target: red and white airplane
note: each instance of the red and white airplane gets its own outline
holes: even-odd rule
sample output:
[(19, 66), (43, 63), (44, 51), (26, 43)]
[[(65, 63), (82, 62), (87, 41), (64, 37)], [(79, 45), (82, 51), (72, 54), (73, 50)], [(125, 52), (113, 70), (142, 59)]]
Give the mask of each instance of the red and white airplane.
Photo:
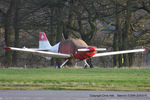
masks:
[(96, 53), (99, 51), (104, 51), (107, 49), (105, 48), (97, 48), (93, 46), (88, 46), (83, 40), (79, 39), (72, 39), (64, 40), (60, 42), (53, 46), (51, 46), (44, 32), (40, 32), (39, 37), (39, 48), (35, 49), (31, 48), (24, 48), (26, 47), (20, 48), (10, 47), (6, 47), (3, 49), (8, 50), (19, 51), (26, 52), (42, 56), (47, 57), (61, 58), (66, 59), (64, 63), (63, 62), (61, 66), (58, 67), (60, 68), (70, 60), (72, 59), (76, 59), (83, 60), (85, 62), (85, 66), (89, 66), (89, 64), (85, 61), (88, 59), (93, 57), (97, 57), (113, 55), (129, 53), (139, 52), (143, 52), (147, 50), (145, 49), (138, 49), (130, 50), (118, 51), (110, 52)]

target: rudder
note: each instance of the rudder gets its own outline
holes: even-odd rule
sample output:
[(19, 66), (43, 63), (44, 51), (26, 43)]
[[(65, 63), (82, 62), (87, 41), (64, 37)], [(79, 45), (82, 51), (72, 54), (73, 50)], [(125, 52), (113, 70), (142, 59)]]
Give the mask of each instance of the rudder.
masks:
[(42, 50), (46, 50), (51, 48), (51, 46), (46, 36), (45, 32), (40, 32), (39, 35), (39, 49)]

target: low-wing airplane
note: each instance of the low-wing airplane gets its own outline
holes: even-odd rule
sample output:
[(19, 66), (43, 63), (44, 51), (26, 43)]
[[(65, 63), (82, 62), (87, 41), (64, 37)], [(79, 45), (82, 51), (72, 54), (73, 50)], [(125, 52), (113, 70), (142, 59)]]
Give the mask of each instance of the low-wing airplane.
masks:
[(10, 47), (6, 47), (3, 49), (8, 50), (19, 51), (26, 52), (42, 56), (47, 57), (61, 58), (65, 59), (65, 62), (61, 64), (58, 68), (62, 68), (68, 61), (72, 59), (76, 59), (83, 60), (85, 63), (84, 67), (90, 66), (89, 65), (86, 60), (91, 58), (92, 57), (97, 57), (113, 55), (129, 53), (139, 52), (143, 52), (147, 50), (145, 49), (136, 49), (132, 50), (116, 51), (110, 52), (96, 53), (99, 51), (104, 51), (107, 49), (105, 48), (97, 48), (93, 46), (88, 46), (83, 40), (79, 39), (70, 39), (64, 40), (60, 42), (53, 46), (51, 46), (44, 32), (40, 32), (39, 37), (39, 48), (35, 49), (36, 48), (24, 48), (26, 47), (20, 48)]

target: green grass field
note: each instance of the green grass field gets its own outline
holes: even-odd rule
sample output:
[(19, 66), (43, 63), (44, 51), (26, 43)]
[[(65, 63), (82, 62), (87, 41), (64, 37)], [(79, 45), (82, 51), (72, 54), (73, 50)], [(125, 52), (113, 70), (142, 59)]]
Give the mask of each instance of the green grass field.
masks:
[(43, 68), (35, 69), (37, 68), (29, 69), (9, 68), (8, 69), (2, 68), (0, 70), (0, 89), (27, 89), (31, 90), (38, 89), (51, 89), (58, 90), (56, 89), (77, 90), (116, 90), (135, 91), (150, 91), (150, 69), (146, 68), (141, 69), (137, 68), (119, 68), (121, 69), (115, 68), (105, 68), (81, 69), (67, 68), (61, 69), (47, 68)]

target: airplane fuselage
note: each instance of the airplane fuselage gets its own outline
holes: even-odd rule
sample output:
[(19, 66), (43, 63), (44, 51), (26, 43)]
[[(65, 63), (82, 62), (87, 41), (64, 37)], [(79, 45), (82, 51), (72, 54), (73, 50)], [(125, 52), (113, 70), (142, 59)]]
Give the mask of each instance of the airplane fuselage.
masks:
[[(81, 60), (88, 59), (96, 54), (95, 47), (89, 47), (83, 40), (77, 39), (67, 39), (69, 40), (64, 40), (58, 43), (50, 48), (49, 47), (49, 51), (59, 53), (66, 54), (70, 54), (73, 56), (69, 59), (79, 59)], [(82, 48), (87, 48), (91, 50), (89, 51), (84, 52), (86, 51), (79, 51), (77, 50)]]

